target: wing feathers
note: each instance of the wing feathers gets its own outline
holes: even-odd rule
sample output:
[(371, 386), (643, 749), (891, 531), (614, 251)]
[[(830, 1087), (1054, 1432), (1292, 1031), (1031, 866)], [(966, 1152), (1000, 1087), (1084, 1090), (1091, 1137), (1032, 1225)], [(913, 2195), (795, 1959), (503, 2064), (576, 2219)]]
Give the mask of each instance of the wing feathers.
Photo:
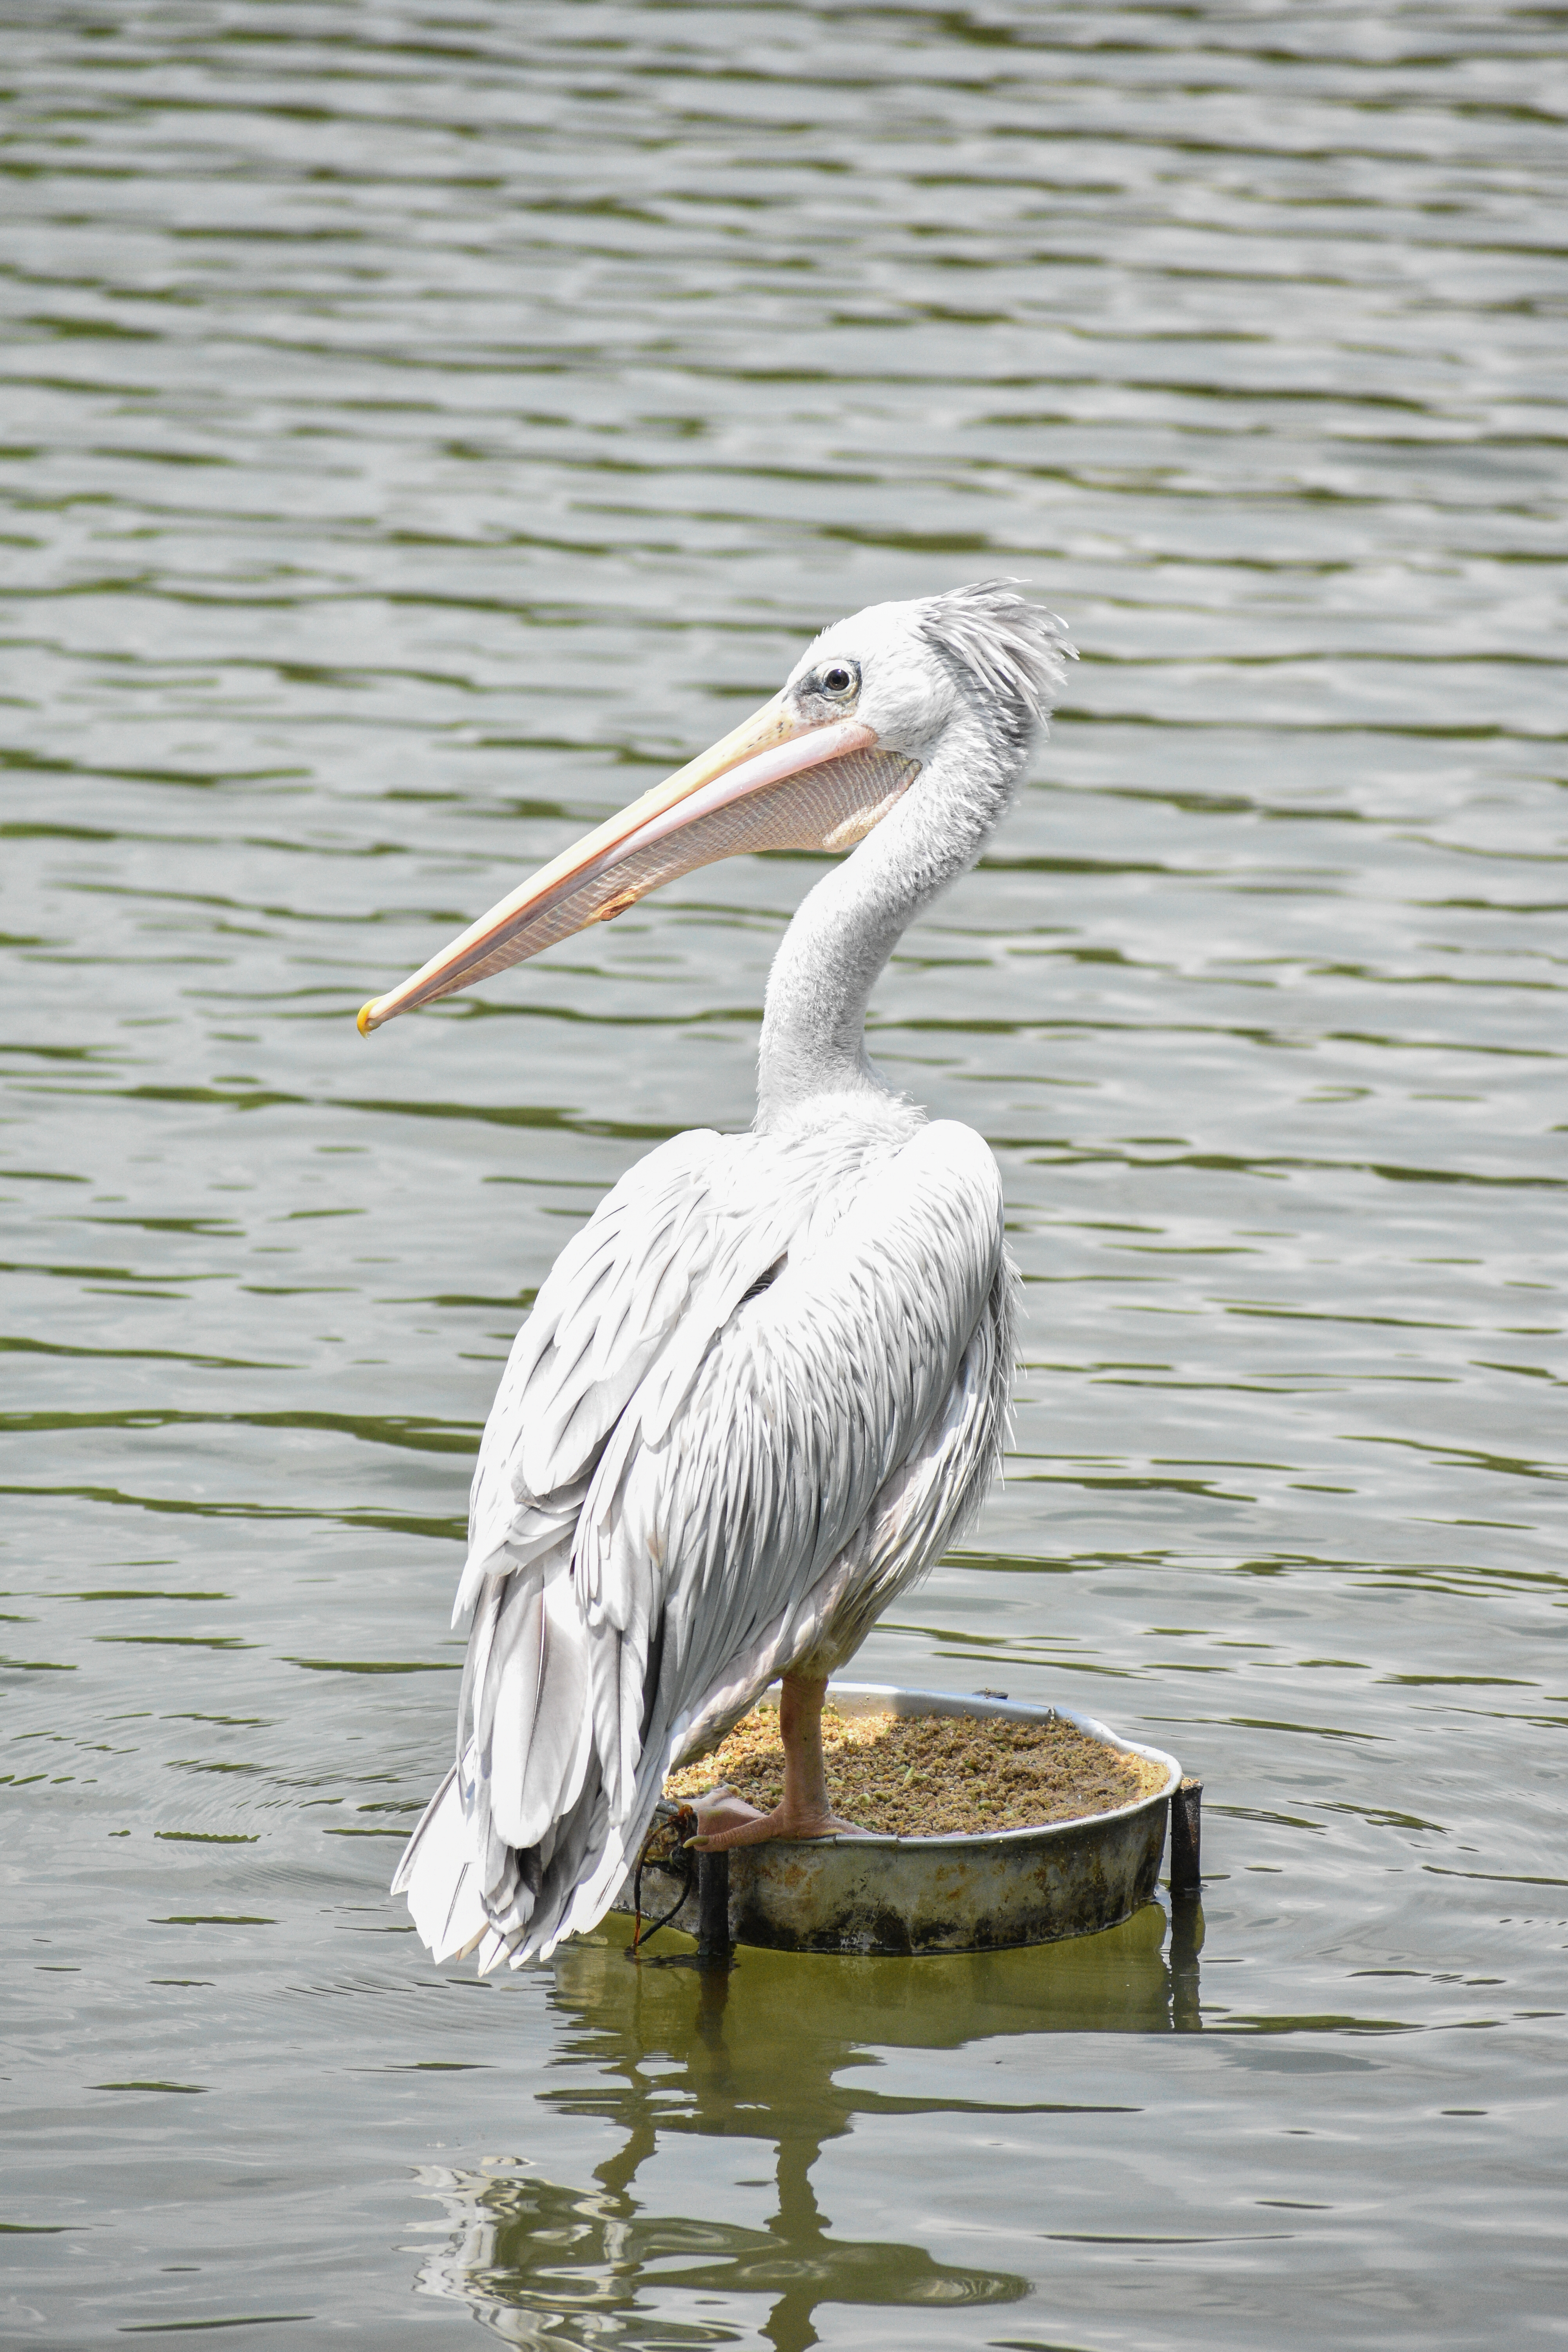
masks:
[[(1000, 1190), (991, 1155), (967, 1130), (948, 1126), (924, 1129), (857, 1197), (819, 1246), (797, 1253), (776, 1280), (712, 1339), (685, 1394), (679, 1418), (661, 1443), (643, 1422), (644, 1391), (629, 1405), (589, 1487), (574, 1556), (590, 1627), (603, 1637), (593, 1649), (598, 1742), (613, 1822), (626, 1822), (641, 1803), (637, 1769), (641, 1751), (776, 1618), (814, 1590), (859, 1527), (880, 1487), (934, 1425), (992, 1290), (1000, 1256)], [(663, 1621), (658, 1706), (638, 1722), (631, 1703), (647, 1668), (649, 1623)]]
[(463, 1681), (458, 1766), (416, 1832), (398, 1873), (422, 1933), (448, 1951), (479, 1942), (480, 1969), (540, 1954), (598, 1917), (623, 1878), (676, 1755), (701, 1752), (784, 1667), (849, 1655), (896, 1592), (936, 1557), (979, 1500), (1000, 1452), (1011, 1366), (1011, 1282), (1002, 1250), (1000, 1182), (990, 1151), (964, 1128), (872, 1121), (851, 1110), (793, 1139), (683, 1135), (633, 1169), (563, 1251), (514, 1346), (480, 1448), (459, 1606), (478, 1601)]

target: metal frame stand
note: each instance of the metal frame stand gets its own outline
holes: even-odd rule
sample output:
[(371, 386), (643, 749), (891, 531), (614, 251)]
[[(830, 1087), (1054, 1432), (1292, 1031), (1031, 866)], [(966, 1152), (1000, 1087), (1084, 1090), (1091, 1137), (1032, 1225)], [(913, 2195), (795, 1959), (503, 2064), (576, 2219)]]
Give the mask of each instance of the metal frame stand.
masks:
[(1198, 1896), (1202, 1891), (1201, 1857), (1201, 1819), (1202, 1782), (1188, 1776), (1171, 1796), (1170, 1891), (1173, 1897)]
[(729, 1922), (730, 1858), (727, 1851), (698, 1853), (698, 1960), (728, 1963), (732, 1952)]

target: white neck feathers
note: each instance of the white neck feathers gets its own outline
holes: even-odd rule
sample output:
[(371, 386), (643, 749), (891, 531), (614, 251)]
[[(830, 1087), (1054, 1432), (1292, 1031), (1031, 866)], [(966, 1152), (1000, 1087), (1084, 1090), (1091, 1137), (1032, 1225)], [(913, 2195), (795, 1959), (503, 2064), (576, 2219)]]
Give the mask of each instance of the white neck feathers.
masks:
[(963, 719), (952, 724), (907, 793), (872, 834), (812, 888), (786, 929), (770, 972), (760, 1046), (757, 1129), (764, 1133), (816, 1098), (848, 1094), (887, 1102), (892, 1092), (866, 1055), (864, 1027), (870, 992), (909, 922), (973, 863), (1010, 799), (1025, 754), (1008, 758), (980, 725)]

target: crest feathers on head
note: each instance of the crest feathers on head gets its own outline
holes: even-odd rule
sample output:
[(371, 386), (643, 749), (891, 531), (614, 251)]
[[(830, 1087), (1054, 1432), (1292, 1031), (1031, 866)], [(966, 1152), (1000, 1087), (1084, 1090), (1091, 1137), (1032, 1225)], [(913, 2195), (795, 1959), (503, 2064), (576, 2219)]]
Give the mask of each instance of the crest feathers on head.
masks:
[(1011, 734), (1032, 737), (1042, 726), (1065, 681), (1067, 661), (1077, 657), (1060, 617), (1020, 595), (1016, 581), (1002, 578), (975, 583), (922, 601), (918, 607), (920, 635), (972, 697), (993, 707)]

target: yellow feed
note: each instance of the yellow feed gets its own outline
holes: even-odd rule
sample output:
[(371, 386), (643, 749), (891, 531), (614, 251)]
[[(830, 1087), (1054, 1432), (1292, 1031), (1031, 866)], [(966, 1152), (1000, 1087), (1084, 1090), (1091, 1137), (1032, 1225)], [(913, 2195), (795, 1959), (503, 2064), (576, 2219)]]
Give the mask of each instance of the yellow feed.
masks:
[[(839, 1716), (829, 1704), (823, 1715), (823, 1744), (831, 1802), (840, 1816), (868, 1830), (901, 1836), (972, 1834), (1037, 1825), (1112, 1811), (1162, 1789), (1166, 1768), (1110, 1748), (1065, 1722), (1021, 1723), (995, 1717)], [(783, 1796), (783, 1760), (775, 1706), (753, 1710), (710, 1754), (668, 1776), (665, 1791), (671, 1799), (689, 1799), (723, 1785), (764, 1811)]]

